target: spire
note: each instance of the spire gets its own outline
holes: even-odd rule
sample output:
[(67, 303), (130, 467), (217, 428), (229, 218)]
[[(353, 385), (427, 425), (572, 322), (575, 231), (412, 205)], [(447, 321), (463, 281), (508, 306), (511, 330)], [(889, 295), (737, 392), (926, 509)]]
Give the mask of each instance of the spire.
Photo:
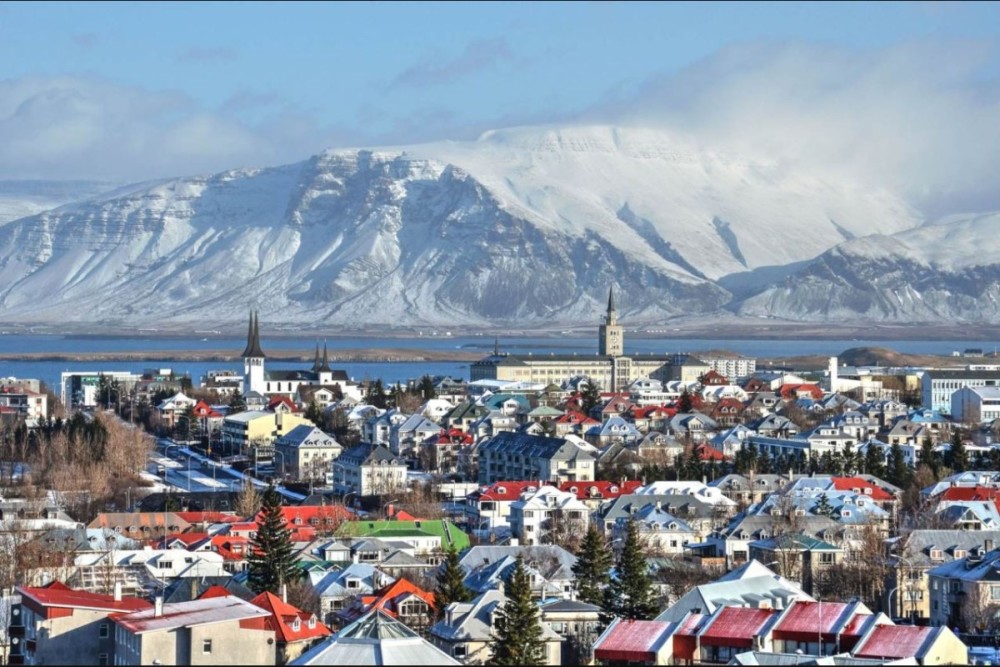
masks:
[(325, 372), (329, 373), (333, 371), (332, 370), (329, 365), (328, 360), (327, 342), (324, 339), (323, 352), (322, 364), (317, 371), (321, 372)]
[(320, 368), (320, 359), (319, 344), (317, 339), (315, 352), (313, 365), (311, 370), (314, 372), (318, 372)]
[(615, 312), (615, 307), (613, 289), (613, 284), (609, 289), (608, 306), (607, 310), (609, 315)]
[(255, 311), (251, 311), (247, 343), (246, 347), (241, 356), (244, 358), (264, 358), (265, 356), (260, 346), (259, 333), (259, 316)]
[(494, 353), (493, 351), (494, 356), (499, 356), (499, 344), (498, 337), (499, 336), (495, 337), (494, 346)]

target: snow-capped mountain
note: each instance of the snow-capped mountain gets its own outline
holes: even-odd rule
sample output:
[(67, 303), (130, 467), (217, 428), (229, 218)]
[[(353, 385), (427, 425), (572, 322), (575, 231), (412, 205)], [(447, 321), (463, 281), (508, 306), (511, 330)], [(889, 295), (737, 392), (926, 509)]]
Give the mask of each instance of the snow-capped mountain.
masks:
[(771, 285), (740, 303), (738, 312), (747, 315), (766, 315), (795, 320), (834, 321), (841, 319), (905, 322), (953, 321), (987, 323), (1000, 322), (1000, 212), (981, 215), (957, 216), (926, 226), (892, 235), (875, 235), (846, 242), (824, 253), (780, 283)]
[[(208, 177), (180, 179), (132, 187), (9, 223), (0, 230), (0, 317), (8, 321), (128, 323), (241, 321), (249, 304), (260, 307), (263, 319), (301, 324), (363, 325), (565, 323), (596, 321), (611, 283), (618, 287), (619, 314), (636, 322), (717, 312), (732, 301), (730, 288), (742, 278), (809, 261), (843, 241), (871, 234), (890, 235), (919, 226), (919, 216), (894, 194), (796, 172), (782, 165), (719, 154), (659, 130), (585, 127), (564, 129), (524, 128), (491, 132), (472, 142), (445, 142), (385, 149), (328, 151), (303, 162), (274, 168), (234, 170)], [(741, 305), (754, 313), (767, 291)]]

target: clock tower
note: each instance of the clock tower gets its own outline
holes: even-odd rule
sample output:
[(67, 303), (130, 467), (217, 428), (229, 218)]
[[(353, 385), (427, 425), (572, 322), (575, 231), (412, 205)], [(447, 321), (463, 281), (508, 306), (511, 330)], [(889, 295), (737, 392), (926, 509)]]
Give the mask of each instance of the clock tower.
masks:
[(604, 324), (600, 325), (599, 330), (599, 355), (605, 356), (618, 357), (623, 355), (624, 351), (624, 342), (623, 327), (618, 325), (615, 307), (613, 291), (613, 287), (609, 288), (608, 306)]

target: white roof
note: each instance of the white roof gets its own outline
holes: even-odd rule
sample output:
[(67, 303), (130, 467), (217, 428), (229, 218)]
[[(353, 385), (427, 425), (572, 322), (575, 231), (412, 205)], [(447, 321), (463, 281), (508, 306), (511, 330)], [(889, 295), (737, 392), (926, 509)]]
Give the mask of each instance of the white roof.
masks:
[(207, 598), (178, 603), (164, 604), (161, 615), (155, 616), (155, 608), (131, 613), (116, 617), (115, 621), (137, 635), (153, 631), (166, 630), (269, 616), (269, 612), (235, 596)]

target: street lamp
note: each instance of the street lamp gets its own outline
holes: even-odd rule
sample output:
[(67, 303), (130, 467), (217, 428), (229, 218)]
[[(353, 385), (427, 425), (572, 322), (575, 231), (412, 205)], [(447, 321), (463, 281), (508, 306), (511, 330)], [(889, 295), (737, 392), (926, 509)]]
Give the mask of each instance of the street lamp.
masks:
[[(187, 489), (188, 493), (191, 493), (191, 460), (192, 458), (189, 454), (187, 457), (188, 468), (187, 485)], [(164, 446), (164, 456), (166, 456), (170, 448), (175, 447), (181, 447), (182, 445), (175, 443), (171, 443)]]
[[(894, 614), (895, 610), (892, 604), (892, 595), (902, 587), (903, 587), (902, 578), (897, 573), (897, 585), (889, 591), (886, 602), (890, 614)], [(912, 565), (907, 557), (900, 556), (896, 556), (897, 560), (905, 562), (908, 568), (912, 569)], [(900, 598), (897, 595), (897, 600), (900, 604), (900, 613), (894, 617), (898, 618), (902, 618), (903, 606)]]

